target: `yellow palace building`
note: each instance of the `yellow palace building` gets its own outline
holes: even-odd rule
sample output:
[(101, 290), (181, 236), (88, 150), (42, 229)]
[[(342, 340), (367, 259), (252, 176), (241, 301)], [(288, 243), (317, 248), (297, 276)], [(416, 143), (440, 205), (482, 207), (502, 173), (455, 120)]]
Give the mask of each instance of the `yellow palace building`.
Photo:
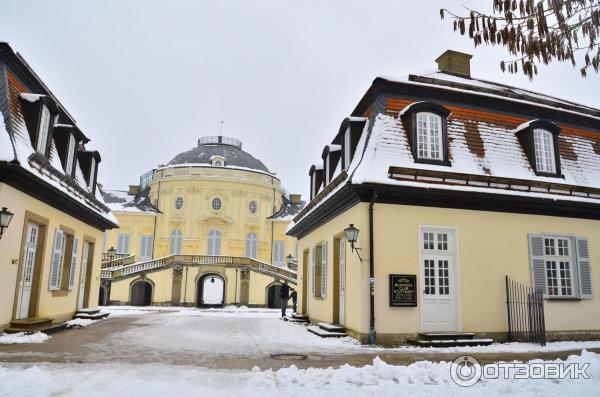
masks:
[(280, 181), (262, 162), (243, 150), (240, 140), (219, 136), (200, 137), (197, 146), (176, 156), (169, 163), (143, 175), (138, 185), (130, 186), (127, 191), (103, 190), (102, 195), (118, 220), (120, 227), (105, 234), (102, 279), (99, 304), (168, 305), (190, 305), (205, 306), (235, 304), (276, 307), (277, 303), (277, 289), (280, 282), (285, 281), (295, 285), (296, 239), (285, 234), (289, 221), (304, 207), (299, 195), (287, 194)]

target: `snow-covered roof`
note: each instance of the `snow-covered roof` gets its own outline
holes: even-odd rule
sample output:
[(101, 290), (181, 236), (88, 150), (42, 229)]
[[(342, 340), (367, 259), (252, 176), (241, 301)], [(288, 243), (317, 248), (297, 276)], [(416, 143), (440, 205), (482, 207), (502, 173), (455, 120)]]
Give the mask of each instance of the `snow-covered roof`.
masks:
[[(294, 229), (297, 223), (313, 212), (346, 185), (375, 184), (498, 194), (560, 201), (600, 204), (600, 131), (580, 129), (573, 125), (560, 124), (559, 145), (561, 177), (538, 176), (532, 167), (516, 132), (526, 129), (538, 119), (527, 120), (522, 117), (501, 115), (491, 108), (488, 112), (463, 107), (458, 103), (447, 106), (451, 113), (447, 122), (449, 166), (416, 162), (413, 157), (408, 134), (402, 119), (403, 114), (422, 99), (413, 100), (401, 96), (388, 99), (388, 108), (382, 113), (376, 113), (365, 125), (347, 173), (341, 173), (307, 205), (289, 226), (288, 230)], [(591, 117), (600, 110), (511, 87), (475, 80), (482, 87), (497, 90), (508, 90), (547, 101), (558, 101), (568, 107), (567, 111), (574, 112), (578, 106), (582, 115)], [(435, 72), (428, 74), (437, 79), (449, 76), (449, 81), (465, 83), (472, 80)], [(390, 107), (390, 101), (394, 102), (395, 109)], [(449, 178), (464, 178), (450, 181)], [(511, 183), (500, 183), (507, 180)]]
[(112, 212), (119, 212), (155, 214), (160, 212), (150, 203), (147, 196), (148, 188), (136, 195), (130, 195), (127, 191), (119, 190), (102, 189), (99, 189), (104, 200)]

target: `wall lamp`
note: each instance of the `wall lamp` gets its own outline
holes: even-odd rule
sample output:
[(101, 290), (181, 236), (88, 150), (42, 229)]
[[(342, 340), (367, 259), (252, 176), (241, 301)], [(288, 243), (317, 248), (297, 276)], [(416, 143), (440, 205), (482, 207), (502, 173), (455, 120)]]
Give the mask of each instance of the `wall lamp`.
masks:
[(12, 219), (14, 214), (8, 211), (6, 207), (2, 207), (2, 209), (0, 212), (0, 240), (5, 230), (8, 227)]
[(113, 247), (111, 247), (107, 252), (110, 259), (111, 257), (111, 260), (115, 257), (117, 252), (115, 248)]
[(359, 233), (359, 229), (353, 226), (355, 225), (350, 223), (349, 227), (344, 230), (348, 243), (350, 243), (352, 251), (353, 252), (357, 251), (356, 252), (358, 257), (361, 262), (363, 261), (360, 255), (361, 248), (355, 246), (356, 243), (358, 238)]

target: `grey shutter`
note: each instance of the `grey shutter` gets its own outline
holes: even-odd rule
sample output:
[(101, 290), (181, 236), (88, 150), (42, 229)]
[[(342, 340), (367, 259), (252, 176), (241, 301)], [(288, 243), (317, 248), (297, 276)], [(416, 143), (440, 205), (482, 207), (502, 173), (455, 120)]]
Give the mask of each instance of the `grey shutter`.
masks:
[(545, 265), (544, 254), (544, 239), (543, 235), (539, 235), (529, 234), (529, 246), (530, 262), (532, 278), (532, 286), (537, 289), (537, 288), (542, 289), (544, 298), (547, 298), (547, 289)]
[(592, 289), (591, 266), (589, 251), (588, 238), (578, 237), (576, 239), (576, 248), (579, 279), (579, 287), (580, 297), (583, 299), (592, 299)]
[(50, 269), (49, 280), (49, 290), (55, 290), (59, 289), (60, 273), (61, 262), (62, 254), (63, 241), (64, 237), (62, 230), (56, 228), (55, 232), (52, 252), (52, 256)]
[(312, 250), (311, 274), (312, 296), (316, 298), (316, 252), (317, 246), (314, 246)]
[(322, 255), (321, 278), (321, 297), (326, 299), (327, 293), (327, 241), (323, 241), (322, 246)]
[(77, 261), (78, 240), (79, 239), (75, 238), (73, 240), (73, 244), (71, 261), (71, 265), (69, 273), (69, 276), (68, 289), (71, 290), (73, 289), (75, 282), (76, 267)]

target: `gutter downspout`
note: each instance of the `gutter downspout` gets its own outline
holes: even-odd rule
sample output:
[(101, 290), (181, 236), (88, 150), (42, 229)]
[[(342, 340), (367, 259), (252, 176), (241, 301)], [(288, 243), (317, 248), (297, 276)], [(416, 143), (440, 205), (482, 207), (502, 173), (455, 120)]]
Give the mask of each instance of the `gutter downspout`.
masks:
[[(152, 248), (151, 255), (151, 259), (154, 260), (154, 255), (156, 240), (156, 235), (157, 221), (158, 215), (156, 215), (154, 219), (153, 235)], [(161, 181), (159, 179), (158, 184), (157, 199), (157, 203), (156, 207), (160, 213), (160, 183)]]
[(374, 206), (378, 194), (376, 189), (374, 188), (369, 206), (369, 268), (370, 300), (370, 319), (369, 340), (369, 344), (373, 346), (376, 342), (375, 315), (374, 280), (374, 252), (375, 248), (374, 235)]

